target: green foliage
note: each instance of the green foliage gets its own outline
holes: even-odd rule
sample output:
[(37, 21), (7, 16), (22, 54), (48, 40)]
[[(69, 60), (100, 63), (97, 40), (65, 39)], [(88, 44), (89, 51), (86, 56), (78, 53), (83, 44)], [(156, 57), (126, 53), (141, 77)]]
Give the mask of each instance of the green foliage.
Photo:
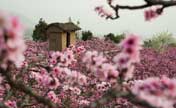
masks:
[(116, 36), (112, 33), (110, 33), (104, 36), (105, 38), (105, 40), (110, 40), (116, 43), (118, 43), (125, 38), (125, 34), (117, 34)]
[(113, 40), (111, 41), (115, 40), (115, 35), (112, 33), (110, 33), (104, 36), (105, 38), (105, 40)]
[(165, 49), (166, 47), (175, 46), (176, 46), (176, 40), (172, 35), (172, 34), (167, 32), (163, 32), (158, 34), (157, 34), (152, 37), (152, 38), (145, 41), (144, 42), (144, 47), (147, 47), (156, 49), (157, 51), (161, 51)]
[(38, 21), (40, 22), (36, 25), (35, 24), (35, 29), (33, 31), (32, 37), (34, 41), (46, 41), (47, 40), (46, 31), (47, 24), (42, 18)]
[(88, 30), (89, 31), (83, 31), (82, 34), (82, 40), (86, 41), (87, 40), (91, 40), (93, 37), (93, 33), (92, 32)]

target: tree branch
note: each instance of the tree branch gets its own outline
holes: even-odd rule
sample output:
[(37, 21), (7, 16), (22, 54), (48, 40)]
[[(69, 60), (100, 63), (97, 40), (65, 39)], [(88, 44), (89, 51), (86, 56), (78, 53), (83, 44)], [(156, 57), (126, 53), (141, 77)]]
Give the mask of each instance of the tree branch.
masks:
[(162, 6), (161, 9), (161, 13), (164, 9), (165, 8), (173, 6), (176, 6), (176, 1), (171, 1), (173, 0), (168, 1), (160, 0), (144, 0), (145, 2), (145, 4), (143, 4), (135, 6), (126, 5), (126, 6), (121, 5), (117, 4), (114, 6), (109, 2), (108, 4), (110, 7), (111, 8), (114, 10), (115, 14), (115, 16), (109, 16), (105, 18), (108, 19), (113, 19), (111, 20), (118, 19), (120, 17), (119, 14), (119, 10), (122, 9), (131, 10), (135, 10), (142, 9), (154, 6)]

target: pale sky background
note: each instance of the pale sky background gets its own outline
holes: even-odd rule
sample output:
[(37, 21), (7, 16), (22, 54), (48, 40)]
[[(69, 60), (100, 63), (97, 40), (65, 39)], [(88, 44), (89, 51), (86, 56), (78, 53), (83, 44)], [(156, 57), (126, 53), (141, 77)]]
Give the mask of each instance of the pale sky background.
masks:
[[(172, 33), (176, 36), (176, 7), (169, 8), (165, 9), (163, 15), (154, 20), (150, 22), (148, 22), (144, 21), (143, 10), (133, 11), (125, 11), (127, 10), (120, 11), (120, 19), (115, 20), (111, 21), (112, 20), (106, 20), (97, 15), (95, 11), (94, 12), (94, 7), (98, 5), (98, 4), (103, 5), (105, 0), (0, 0), (0, 10), (8, 11), (20, 16), (23, 19), (25, 19), (24, 22), (27, 26), (33, 26), (38, 22), (40, 18), (42, 18), (47, 22), (49, 23), (54, 22), (66, 22), (70, 16), (75, 24), (79, 19), (80, 23), (80, 27), (84, 30), (90, 30), (96, 34), (99, 35), (110, 33), (110, 32), (115, 33), (119, 33), (126, 32), (138, 34), (142, 36), (144, 38), (146, 38), (160, 32), (167, 31)], [(143, 3), (142, 0), (117, 0), (122, 4), (138, 4)]]

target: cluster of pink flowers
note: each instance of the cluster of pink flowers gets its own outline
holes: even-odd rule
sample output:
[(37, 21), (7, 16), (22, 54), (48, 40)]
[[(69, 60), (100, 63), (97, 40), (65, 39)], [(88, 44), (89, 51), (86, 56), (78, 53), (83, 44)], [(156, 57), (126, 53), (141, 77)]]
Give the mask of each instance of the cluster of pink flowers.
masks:
[(70, 47), (68, 49), (72, 50), (74, 53), (78, 55), (83, 53), (87, 51), (86, 50), (84, 46), (83, 45), (76, 47), (74, 45), (70, 45)]
[(63, 86), (63, 90), (66, 91), (71, 91), (71, 93), (73, 93), (75, 95), (80, 95), (81, 94), (81, 90), (77, 87), (73, 87), (68, 85), (64, 85), (66, 86)]
[(49, 88), (48, 98), (52, 100), (56, 104), (58, 99), (55, 93), (55, 90), (62, 88), (61, 90), (62, 92), (66, 92), (68, 91), (74, 94), (79, 95), (80, 95), (81, 91), (79, 88), (79, 87), (87, 84), (87, 77), (81, 73), (73, 69), (75, 63), (77, 63), (77, 61), (76, 57), (85, 52), (85, 48), (82, 46), (76, 48), (75, 46), (71, 46), (62, 52), (52, 52), (50, 55), (49, 62), (51, 70), (41, 69), (40, 72), (31, 72), (31, 78), (33, 78), (36, 80), (40, 87), (44, 87), (45, 89)]
[(151, 8), (147, 10), (145, 10), (144, 15), (146, 21), (152, 21), (150, 20), (157, 18), (160, 14), (161, 16), (161, 12), (159, 12), (161, 8), (159, 7), (154, 7), (156, 8)]
[(5, 102), (6, 103), (4, 104), (10, 108), (17, 108), (16, 102), (14, 101), (9, 100)]
[(58, 103), (59, 101), (59, 100), (55, 93), (53, 92), (55, 91), (50, 91), (47, 95), (50, 100), (54, 103)]
[(78, 103), (81, 105), (89, 105), (90, 103), (90, 102), (86, 100), (82, 100)]
[(73, 83), (76, 82), (80, 84), (81, 85), (86, 84), (86, 76), (75, 70), (73, 70), (70, 68), (75, 66), (74, 65), (77, 61), (75, 57), (75, 56), (85, 52), (85, 50), (83, 46), (76, 48), (73, 46), (72, 46), (63, 52), (55, 52), (51, 54), (51, 58), (50, 61), (52, 65), (53, 69), (52, 74), (56, 76), (54, 77), (58, 77), (62, 78), (67, 77), (67, 82)]
[(174, 102), (175, 104), (176, 92), (176, 81), (175, 79), (171, 79), (164, 76), (165, 77), (160, 78), (152, 77), (145, 80), (141, 80), (134, 82), (134, 86), (132, 86), (132, 91), (139, 99), (147, 101), (150, 104), (155, 107), (164, 108), (173, 108)]
[(59, 66), (63, 67), (67, 67), (73, 65), (74, 65), (75, 61), (76, 63), (75, 55), (77, 55), (81, 54), (85, 52), (85, 50), (84, 46), (80, 46), (76, 48), (76, 47), (72, 45), (63, 52), (58, 52), (60, 51), (54, 52), (51, 54), (51, 58), (50, 61), (51, 65), (55, 65), (57, 64)]
[(85, 55), (82, 60), (83, 62), (84, 63), (85, 63), (87, 68), (92, 72), (94, 72), (97, 77), (101, 80), (105, 80), (113, 78), (117, 78), (118, 74), (118, 71), (117, 71), (115, 66), (112, 64), (108, 63), (106, 57), (104, 57), (102, 53), (99, 54), (98, 52), (94, 51), (87, 51), (85, 54)]
[(76, 82), (80, 85), (85, 85), (87, 82), (87, 77), (79, 72), (75, 71), (70, 71), (72, 72), (68, 74), (68, 81), (70, 84)]
[(8, 61), (9, 62), (13, 62), (17, 67), (20, 66), (21, 62), (24, 61), (25, 57), (24, 59), (23, 53), (25, 50), (25, 45), (22, 35), (23, 37), (23, 28), (17, 17), (8, 15), (7, 13), (1, 12), (0, 13), (0, 66), (6, 69)]
[(111, 86), (111, 84), (107, 82), (101, 82), (101, 83), (96, 85), (98, 91), (107, 91)]
[[(84, 49), (85, 47), (87, 51), (93, 51), (102, 52), (114, 50), (118, 50), (119, 49), (116, 44), (115, 44), (111, 41), (105, 41), (104, 39), (100, 39), (96, 37), (94, 37), (90, 40), (85, 41), (79, 40), (78, 41), (76, 44), (76, 47), (83, 46), (84, 46)], [(114, 56), (115, 55), (111, 55), (110, 57)], [(108, 54), (107, 56), (109, 56)]]
[(105, 10), (103, 6), (97, 6), (95, 9), (96, 12), (102, 17), (112, 17), (113, 14), (109, 11), (106, 10), (106, 8)]
[(118, 72), (128, 68), (128, 72), (126, 73), (126, 77), (127, 79), (132, 77), (134, 69), (134, 66), (131, 64), (134, 63), (139, 62), (139, 52), (141, 48), (141, 42), (137, 35), (131, 34), (127, 37), (127, 38), (120, 43), (120, 47), (122, 48), (122, 51), (113, 58), (113, 62), (115, 63), (110, 63), (108, 62), (106, 57), (104, 57), (102, 53), (99, 53), (95, 51), (87, 51), (84, 56), (83, 61), (88, 69), (96, 74), (96, 76), (102, 80), (104, 80), (114, 78), (116, 79), (120, 73)]
[[(126, 39), (125, 39), (119, 44), (122, 49), (122, 51), (113, 58), (113, 60), (115, 64), (119, 70), (123, 71), (123, 69), (127, 69), (127, 73), (126, 71), (125, 76), (123, 76), (125, 80), (127, 80), (131, 78), (132, 78), (134, 69), (134, 65), (132, 64), (137, 63), (140, 61), (140, 50), (142, 49), (141, 45), (142, 43), (137, 35), (131, 34), (129, 35), (128, 35)], [(122, 74), (124, 74), (123, 72)]]
[(74, 51), (68, 50), (67, 51), (63, 53), (59, 52), (54, 52), (52, 53), (50, 61), (51, 65), (55, 65), (58, 64), (56, 65), (61, 66), (65, 67), (69, 66), (73, 63), (77, 61), (76, 60), (74, 57), (73, 52)]
[(157, 51), (154, 49), (148, 48), (144, 48), (141, 52), (140, 57), (141, 55), (141, 62), (135, 66), (135, 72), (133, 78), (136, 79), (143, 79), (141, 80), (151, 77), (160, 77), (161, 75), (165, 75), (169, 77), (170, 78), (175, 78), (176, 76), (176, 71), (175, 73), (176, 67), (176, 47), (166, 47), (168, 48), (161, 52), (163, 53)]
[(32, 72), (31, 74), (31, 78), (35, 78), (39, 85), (43, 87), (46, 87), (52, 89), (57, 89), (59, 87), (60, 83), (58, 79), (54, 77), (50, 74), (44, 69), (43, 70), (42, 68), (40, 73)]
[(131, 63), (132, 61), (132, 63), (139, 62), (140, 61), (140, 57), (139, 56), (140, 52), (138, 52), (142, 49), (141, 44), (142, 46), (142, 42), (139, 37), (139, 36), (133, 34), (129, 34), (128, 36), (127, 34), (127, 38), (123, 40), (120, 44), (120, 47), (122, 47), (122, 51), (121, 54), (123, 54), (129, 57)]

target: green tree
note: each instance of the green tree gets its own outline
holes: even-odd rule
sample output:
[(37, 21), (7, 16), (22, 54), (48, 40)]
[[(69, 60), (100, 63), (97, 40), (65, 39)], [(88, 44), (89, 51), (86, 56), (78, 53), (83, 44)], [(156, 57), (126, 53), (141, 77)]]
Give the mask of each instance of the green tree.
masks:
[(112, 33), (110, 33), (104, 36), (105, 38), (105, 40), (110, 40), (114, 42), (114, 43), (118, 43), (123, 39), (125, 38), (125, 34), (124, 33), (122, 34), (117, 34), (116, 36)]
[(112, 33), (110, 33), (104, 36), (105, 38), (105, 40), (112, 40), (112, 42), (115, 38), (115, 35)]
[(153, 36), (151, 37), (153, 38), (144, 41), (144, 47), (147, 47), (156, 49), (158, 51), (162, 51), (166, 48), (172, 46), (176, 46), (176, 38), (174, 38), (172, 34), (168, 32), (162, 32)]
[(125, 38), (125, 34), (123, 33), (121, 34), (117, 34), (115, 37), (114, 42), (116, 43), (120, 43), (122, 39), (123, 40)]
[(89, 31), (83, 31), (82, 34), (82, 40), (84, 40), (84, 41), (92, 39), (93, 35), (93, 33), (92, 32), (88, 30)]
[(40, 22), (36, 25), (35, 24), (35, 29), (33, 31), (32, 37), (34, 41), (46, 41), (47, 40), (46, 31), (47, 24), (42, 18), (38, 21)]

